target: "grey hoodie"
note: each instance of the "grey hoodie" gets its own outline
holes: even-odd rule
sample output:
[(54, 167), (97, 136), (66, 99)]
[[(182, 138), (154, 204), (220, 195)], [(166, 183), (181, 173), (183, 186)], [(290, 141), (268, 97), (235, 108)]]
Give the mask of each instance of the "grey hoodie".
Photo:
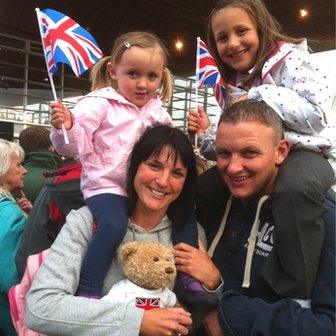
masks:
[[(91, 213), (86, 206), (78, 210), (71, 211), (67, 217), (67, 221), (51, 248), (51, 252), (46, 258), (42, 266), (37, 273), (27, 297), (27, 310), (26, 315), (28, 328), (50, 335), (70, 335), (107, 336), (116, 335), (129, 336), (138, 335), (144, 312), (138, 308), (118, 305), (114, 306), (110, 303), (99, 300), (74, 296), (79, 282), (80, 268), (92, 235), (93, 221)], [(137, 241), (150, 241), (159, 242), (172, 247), (171, 236), (171, 222), (166, 216), (153, 230), (147, 231), (129, 221), (126, 234), (122, 242)], [(120, 280), (124, 279), (121, 267), (115, 257), (105, 280), (102, 294), (106, 295), (111, 287)], [(200, 237), (204, 241), (204, 231), (199, 228)]]

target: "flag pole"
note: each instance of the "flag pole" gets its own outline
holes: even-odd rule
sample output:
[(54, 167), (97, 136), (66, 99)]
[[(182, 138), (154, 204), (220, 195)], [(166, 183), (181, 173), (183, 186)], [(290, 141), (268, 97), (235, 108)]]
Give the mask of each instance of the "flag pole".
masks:
[[(43, 39), (43, 34), (40, 22), (41, 19), (40, 10), (39, 8), (35, 8), (36, 13), (38, 22), (39, 29), (42, 45), (44, 57), (47, 69), (49, 79), (53, 95), (54, 101), (57, 102), (57, 96), (54, 83), (52, 74), (49, 72), (48, 67), (47, 60), (45, 52), (45, 47)], [(64, 142), (65, 144), (69, 144), (69, 141), (64, 124), (63, 122), (62, 125), (61, 124), (63, 134)]]
[[(199, 51), (200, 37), (197, 37), (197, 41), (196, 56), (196, 78), (195, 85), (196, 83), (195, 90), (195, 98), (196, 112), (198, 115), (198, 79), (199, 63), (199, 59), (198, 54), (199, 56)], [(195, 141), (194, 146), (195, 144), (195, 150), (197, 150), (198, 146), (197, 139), (198, 141), (197, 131), (195, 134)]]

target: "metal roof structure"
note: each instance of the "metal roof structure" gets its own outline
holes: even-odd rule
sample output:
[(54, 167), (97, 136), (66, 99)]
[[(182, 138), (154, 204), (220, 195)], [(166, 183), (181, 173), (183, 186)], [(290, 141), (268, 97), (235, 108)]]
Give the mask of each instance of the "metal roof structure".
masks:
[[(0, 32), (17, 34), (24, 38), (40, 40), (34, 7), (51, 8), (65, 13), (90, 31), (95, 37), (105, 54), (108, 54), (115, 38), (122, 33), (134, 30), (148, 30), (157, 34), (165, 41), (171, 52), (170, 67), (176, 75), (193, 75), (195, 68), (196, 36), (205, 38), (207, 18), (216, 0), (134, 0), (130, 1), (100, 0), (0, 0)], [(335, 0), (265, 0), (265, 4), (269, 10), (278, 20), (287, 34), (297, 37), (307, 37), (313, 51), (323, 51), (335, 48)], [(311, 14), (304, 19), (298, 19), (298, 10), (304, 8)], [(174, 50), (174, 43), (178, 38), (185, 44), (182, 51)]]

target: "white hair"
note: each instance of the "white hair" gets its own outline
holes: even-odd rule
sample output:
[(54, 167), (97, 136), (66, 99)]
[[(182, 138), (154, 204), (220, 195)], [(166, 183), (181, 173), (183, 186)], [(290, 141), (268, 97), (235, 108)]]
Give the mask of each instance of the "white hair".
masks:
[(24, 151), (20, 145), (14, 142), (12, 142), (2, 139), (0, 139), (0, 177), (1, 177), (7, 173), (10, 167), (11, 162), (14, 154), (15, 155), (22, 161), (24, 158)]

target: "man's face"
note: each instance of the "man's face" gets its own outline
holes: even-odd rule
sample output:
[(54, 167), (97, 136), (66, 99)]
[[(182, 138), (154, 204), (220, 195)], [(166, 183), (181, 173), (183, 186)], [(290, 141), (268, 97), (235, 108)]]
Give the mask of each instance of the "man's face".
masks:
[(256, 194), (266, 194), (273, 191), (277, 174), (279, 164), (281, 164), (287, 155), (289, 146), (286, 140), (278, 140), (273, 129), (257, 121), (244, 121), (236, 124), (221, 122), (218, 128), (216, 139), (217, 163), (218, 169), (226, 184), (234, 197), (247, 201)]

